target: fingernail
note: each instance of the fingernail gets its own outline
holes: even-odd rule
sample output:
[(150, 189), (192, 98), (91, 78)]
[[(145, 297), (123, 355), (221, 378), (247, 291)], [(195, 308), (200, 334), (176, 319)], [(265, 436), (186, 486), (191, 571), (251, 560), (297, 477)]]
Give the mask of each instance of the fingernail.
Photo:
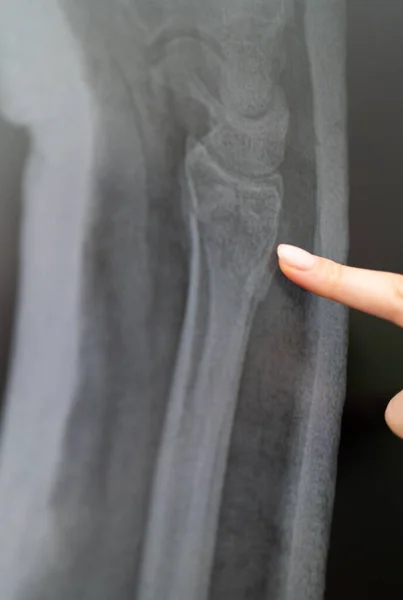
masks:
[(297, 269), (304, 270), (308, 270), (314, 267), (316, 261), (316, 257), (308, 252), (297, 247), (284, 244), (278, 246), (277, 252), (279, 259), (287, 265)]

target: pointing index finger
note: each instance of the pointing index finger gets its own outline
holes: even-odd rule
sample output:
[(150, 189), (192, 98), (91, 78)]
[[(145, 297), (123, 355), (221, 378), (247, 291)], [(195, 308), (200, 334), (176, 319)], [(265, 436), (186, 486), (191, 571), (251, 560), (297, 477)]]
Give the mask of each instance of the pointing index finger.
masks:
[(403, 327), (403, 275), (344, 266), (338, 263), (311, 254), (297, 247), (281, 244), (278, 248), (279, 265), (282, 271), (290, 280), (304, 288), (320, 296), (339, 302), (348, 306), (390, 321)]

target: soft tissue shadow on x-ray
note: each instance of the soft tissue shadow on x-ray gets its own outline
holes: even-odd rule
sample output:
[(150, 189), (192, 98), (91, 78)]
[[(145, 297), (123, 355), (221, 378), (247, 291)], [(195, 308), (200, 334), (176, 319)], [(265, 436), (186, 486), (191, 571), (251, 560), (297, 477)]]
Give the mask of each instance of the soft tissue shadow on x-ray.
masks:
[[(403, 442), (392, 435), (384, 424), (383, 412), (389, 399), (403, 387), (403, 332), (389, 324), (355, 312), (351, 312), (347, 400), (343, 423), (339, 460), (339, 468), (329, 561), (326, 600), (391, 600), (403, 597), (402, 550), (403, 528)], [(402, 145), (403, 135), (403, 4), (394, 0), (348, 0), (348, 71), (350, 186), (350, 265), (403, 273), (402, 233), (403, 213)]]
[(18, 262), (21, 216), (21, 188), (22, 174), (28, 151), (28, 136), (22, 129), (18, 129), (0, 117), (0, 182), (0, 314), (2, 326), (0, 330), (0, 400), (6, 383), (9, 352), (11, 343), (13, 316), (18, 276)]

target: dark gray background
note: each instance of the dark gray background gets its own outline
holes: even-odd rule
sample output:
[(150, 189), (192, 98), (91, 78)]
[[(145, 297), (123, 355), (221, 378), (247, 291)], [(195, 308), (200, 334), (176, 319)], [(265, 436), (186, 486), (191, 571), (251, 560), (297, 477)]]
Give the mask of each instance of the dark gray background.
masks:
[[(403, 334), (401, 330), (374, 318), (351, 311), (347, 401), (344, 415), (339, 460), (339, 469), (328, 571), (327, 600), (389, 600), (403, 597), (403, 443), (389, 432), (383, 420), (383, 412), (389, 399), (403, 387)], [(348, 82), (349, 104), (350, 200), (350, 265), (403, 273), (403, 3), (399, 0), (348, 0)]]

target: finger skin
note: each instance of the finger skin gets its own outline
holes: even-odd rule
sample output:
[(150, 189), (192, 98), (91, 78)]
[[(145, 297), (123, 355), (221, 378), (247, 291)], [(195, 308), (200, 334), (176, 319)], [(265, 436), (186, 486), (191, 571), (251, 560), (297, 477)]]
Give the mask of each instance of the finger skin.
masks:
[[(278, 250), (279, 256), (279, 266), (285, 276), (298, 285), (322, 297), (339, 302), (353, 308), (390, 321), (402, 327), (403, 323), (403, 276), (399, 274), (367, 270), (344, 266), (324, 258), (309, 255), (308, 264), (303, 264), (307, 256), (306, 252), (301, 264), (293, 267), (288, 260), (281, 260), (281, 245)], [(388, 404), (385, 414), (385, 419), (391, 431), (399, 437), (403, 439), (403, 391), (395, 396)]]
[(389, 427), (398, 437), (403, 438), (403, 391), (392, 398), (387, 407), (385, 414), (385, 419)]
[(279, 258), (279, 265), (284, 275), (300, 286), (318, 295), (341, 303), (353, 308), (390, 321), (403, 327), (403, 276), (396, 274), (344, 266), (324, 258), (316, 257), (314, 265), (311, 269), (304, 270), (293, 267)]

